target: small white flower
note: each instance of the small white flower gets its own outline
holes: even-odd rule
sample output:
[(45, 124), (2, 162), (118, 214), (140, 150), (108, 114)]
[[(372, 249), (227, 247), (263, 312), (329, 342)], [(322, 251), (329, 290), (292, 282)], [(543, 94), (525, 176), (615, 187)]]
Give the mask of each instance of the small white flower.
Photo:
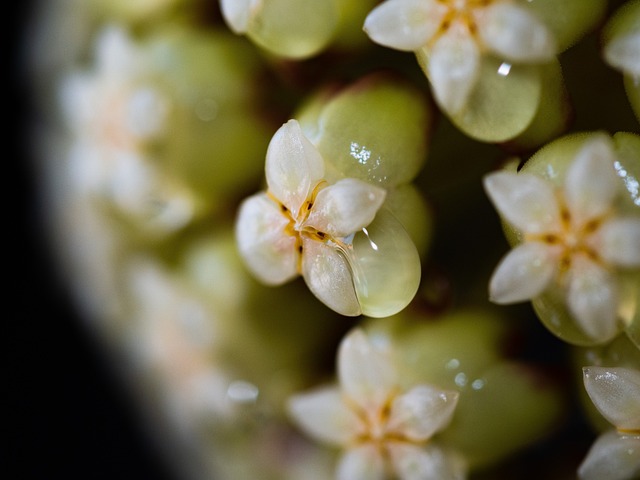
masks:
[(589, 396), (600, 413), (617, 428), (599, 435), (578, 470), (579, 478), (586, 480), (610, 479), (615, 480), (630, 480), (640, 475), (640, 371), (630, 368), (609, 368), (592, 366), (583, 368), (584, 385)]
[(237, 34), (242, 34), (247, 33), (248, 28), (251, 18), (262, 6), (263, 0), (220, 0), (220, 4), (221, 12), (227, 24), (232, 31)]
[(552, 34), (543, 23), (525, 8), (517, 5), (508, 0), (387, 0), (373, 10), (365, 20), (364, 29), (372, 40), (381, 45), (404, 51), (416, 51), (425, 48), (429, 58), (427, 68), (436, 100), (448, 113), (456, 113), (462, 109), (480, 74), (481, 56), (487, 51), (509, 61), (529, 63), (551, 60), (556, 52), (555, 41)]
[(304, 135), (297, 121), (291, 119), (276, 132), (268, 148), (265, 167), (268, 189), (245, 200), (240, 208), (236, 225), (236, 236), (240, 252), (249, 268), (257, 278), (269, 285), (282, 284), (301, 274), (312, 292), (327, 305), (341, 314), (355, 316), (361, 313), (352, 276), (352, 271), (345, 254), (353, 235), (371, 223), (385, 198), (385, 190), (356, 179), (345, 178), (329, 186), (324, 179), (324, 162), (318, 151)]
[(523, 242), (512, 250), (499, 264), (490, 282), (490, 296), (493, 302), (503, 304), (514, 303), (535, 298), (549, 288), (560, 287), (564, 293), (569, 310), (584, 333), (593, 339), (604, 342), (612, 338), (620, 329), (617, 320), (618, 288), (615, 276), (615, 268), (636, 268), (640, 266), (640, 217), (619, 216), (613, 208), (613, 202), (620, 190), (620, 181), (614, 169), (615, 154), (609, 137), (602, 135), (587, 141), (567, 170), (563, 188), (558, 192), (549, 181), (532, 174), (505, 172), (492, 173), (485, 178), (484, 185), (489, 196), (504, 219), (520, 232)]
[(290, 414), (297, 424), (311, 436), (322, 442), (345, 449), (337, 467), (337, 480), (364, 480), (388, 478), (442, 480), (464, 478), (464, 465), (459, 457), (442, 449), (430, 441), (433, 435), (447, 426), (453, 415), (458, 399), (458, 392), (441, 390), (431, 385), (419, 385), (402, 392), (394, 366), (386, 352), (373, 346), (362, 330), (356, 328), (344, 338), (339, 348), (337, 363), (339, 386), (326, 387), (292, 397), (288, 405)]

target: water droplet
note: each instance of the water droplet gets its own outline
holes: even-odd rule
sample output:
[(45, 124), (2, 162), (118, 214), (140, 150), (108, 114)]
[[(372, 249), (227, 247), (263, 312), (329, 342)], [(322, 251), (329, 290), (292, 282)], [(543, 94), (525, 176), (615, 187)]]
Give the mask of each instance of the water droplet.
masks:
[(454, 377), (454, 381), (456, 385), (460, 387), (464, 387), (466, 385), (467, 381), (467, 377), (465, 373), (461, 372), (460, 372)]
[(354, 284), (363, 314), (372, 317), (384, 317), (392, 315), (406, 307), (413, 298), (418, 288), (421, 274), (420, 261), (417, 250), (407, 232), (397, 219), (387, 210), (382, 208), (372, 223), (366, 228), (354, 235), (351, 246), (345, 253), (353, 272)]
[(511, 69), (511, 64), (504, 62), (502, 63), (501, 63), (497, 71), (498, 74), (503, 76), (507, 76), (509, 73)]
[(485, 384), (485, 381), (481, 379), (477, 379), (472, 382), (471, 387), (475, 390), (479, 390), (483, 388)]
[(259, 390), (257, 386), (249, 382), (241, 380), (237, 380), (230, 384), (227, 390), (227, 395), (234, 403), (242, 404), (255, 403), (259, 394)]

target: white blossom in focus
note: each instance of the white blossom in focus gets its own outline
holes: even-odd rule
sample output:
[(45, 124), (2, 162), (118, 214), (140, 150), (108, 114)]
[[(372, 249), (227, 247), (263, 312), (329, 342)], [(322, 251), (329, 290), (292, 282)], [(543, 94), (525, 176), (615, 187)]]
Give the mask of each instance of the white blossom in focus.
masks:
[(611, 368), (592, 366), (583, 368), (584, 385), (589, 396), (600, 413), (616, 428), (599, 435), (578, 470), (579, 477), (584, 480), (597, 480), (605, 478), (609, 480), (631, 480), (640, 476), (640, 371), (630, 368)]
[(581, 330), (593, 340), (604, 342), (614, 337), (620, 330), (617, 314), (619, 295), (615, 269), (640, 267), (640, 217), (618, 215), (614, 207), (614, 200), (621, 191), (620, 181), (614, 168), (616, 158), (611, 141), (606, 135), (599, 135), (586, 142), (567, 170), (562, 189), (556, 190), (550, 182), (533, 174), (502, 171), (490, 174), (484, 180), (485, 189), (502, 217), (521, 234), (522, 240), (500, 263), (492, 276), (489, 287), (491, 300), (500, 304), (508, 304), (533, 299), (551, 288), (561, 288), (567, 307)]
[(324, 387), (291, 397), (288, 407), (291, 417), (305, 432), (318, 441), (344, 449), (336, 470), (337, 480), (367, 480), (388, 478), (434, 480), (462, 479), (465, 475), (464, 463), (458, 455), (441, 448), (431, 440), (432, 436), (447, 426), (453, 416), (458, 398), (458, 392), (442, 390), (432, 385), (418, 385), (405, 391), (401, 389), (395, 368), (386, 351), (375, 347), (361, 329), (355, 329), (346, 336), (339, 347), (337, 363), (339, 386)]
[(552, 59), (557, 52), (553, 34), (536, 16), (524, 7), (507, 0), (386, 0), (372, 11), (365, 20), (364, 29), (371, 39), (378, 44), (403, 51), (415, 51), (426, 49), (428, 60), (427, 69), (436, 100), (445, 111), (454, 114), (462, 109), (480, 74), (482, 54), (489, 53), (508, 61), (524, 63), (544, 62)]
[(268, 190), (248, 198), (241, 204), (236, 224), (236, 236), (239, 250), (247, 266), (258, 279), (269, 285), (280, 285), (301, 274), (311, 291), (324, 303), (339, 313), (351, 316), (359, 315), (361, 311), (354, 285), (352, 270), (346, 257), (353, 235), (371, 223), (385, 198), (385, 190), (357, 179), (345, 178), (329, 186), (324, 179), (324, 162), (318, 151), (304, 135), (297, 121), (291, 119), (276, 132), (268, 148), (265, 168)]

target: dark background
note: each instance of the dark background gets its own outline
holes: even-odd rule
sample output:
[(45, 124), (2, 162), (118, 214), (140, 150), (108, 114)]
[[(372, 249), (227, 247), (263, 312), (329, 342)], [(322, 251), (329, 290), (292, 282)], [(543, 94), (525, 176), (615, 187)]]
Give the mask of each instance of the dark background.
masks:
[(5, 225), (5, 266), (4, 285), (8, 285), (4, 321), (8, 328), (6, 358), (9, 400), (5, 421), (10, 431), (4, 430), (8, 446), (6, 471), (15, 479), (140, 479), (171, 480), (175, 478), (140, 425), (131, 394), (124, 389), (124, 384), (109, 367), (100, 348), (78, 317), (63, 286), (58, 282), (47, 246), (29, 148), (28, 121), (31, 108), (28, 79), (22, 67), (23, 28), (34, 7), (32, 1), (14, 2), (13, 17), (10, 21), (9, 64), (8, 107), (4, 125), (8, 130), (9, 147), (3, 163), (10, 170), (5, 176), (5, 213), (11, 213)]

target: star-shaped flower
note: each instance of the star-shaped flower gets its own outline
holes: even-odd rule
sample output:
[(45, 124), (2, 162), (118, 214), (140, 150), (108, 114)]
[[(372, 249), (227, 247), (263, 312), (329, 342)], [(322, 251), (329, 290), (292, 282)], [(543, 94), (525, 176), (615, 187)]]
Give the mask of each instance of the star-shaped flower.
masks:
[(585, 142), (566, 172), (563, 188), (557, 189), (547, 180), (529, 173), (499, 172), (488, 175), (484, 182), (487, 193), (504, 219), (519, 232), (522, 241), (499, 264), (490, 282), (490, 297), (495, 303), (508, 304), (535, 298), (550, 288), (561, 288), (568, 308), (581, 330), (593, 340), (604, 342), (616, 335), (620, 328), (617, 314), (619, 293), (616, 278), (616, 268), (640, 268), (640, 217), (615, 214), (614, 201), (622, 188), (614, 166), (616, 157), (610, 138), (604, 135), (598, 135)]
[(385, 199), (385, 190), (360, 180), (349, 178), (342, 179), (329, 186), (324, 179), (324, 162), (319, 152), (305, 136), (296, 120), (290, 120), (277, 131), (268, 147), (265, 167), (268, 189), (245, 200), (240, 208), (236, 225), (236, 236), (240, 252), (248, 267), (258, 279), (269, 285), (282, 284), (301, 274), (311, 291), (324, 303), (341, 314), (355, 316), (361, 313), (352, 275), (352, 266), (348, 261), (350, 245), (353, 235), (369, 225)]
[(604, 433), (597, 438), (578, 470), (579, 478), (586, 480), (596, 480), (605, 478), (613, 480), (630, 480), (640, 475), (640, 371), (632, 368), (610, 368), (592, 366), (583, 368), (584, 385), (589, 396), (600, 413), (616, 428)]
[(549, 29), (534, 15), (525, 8), (507, 0), (387, 0), (373, 10), (365, 20), (364, 29), (372, 40), (381, 45), (404, 51), (417, 51), (425, 48), (429, 60), (426, 68), (437, 101), (444, 110), (452, 114), (462, 110), (480, 74), (482, 54), (490, 53), (509, 61), (525, 63), (541, 62), (551, 60), (556, 52), (555, 40)]
[(397, 372), (389, 356), (389, 352), (375, 347), (361, 329), (355, 329), (343, 339), (338, 352), (338, 367), (339, 386), (324, 387), (292, 397), (288, 405), (291, 416), (302, 429), (319, 441), (346, 449), (338, 463), (336, 477), (340, 480), (365, 480), (389, 478), (442, 480), (464, 478), (465, 470), (462, 460), (455, 454), (446, 451), (430, 441), (433, 435), (447, 426), (453, 416), (458, 398), (458, 392), (442, 390), (432, 385), (418, 385), (405, 391), (401, 389)]

